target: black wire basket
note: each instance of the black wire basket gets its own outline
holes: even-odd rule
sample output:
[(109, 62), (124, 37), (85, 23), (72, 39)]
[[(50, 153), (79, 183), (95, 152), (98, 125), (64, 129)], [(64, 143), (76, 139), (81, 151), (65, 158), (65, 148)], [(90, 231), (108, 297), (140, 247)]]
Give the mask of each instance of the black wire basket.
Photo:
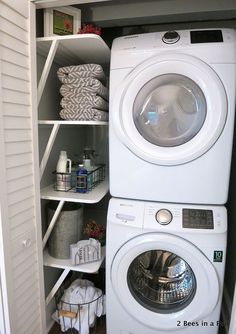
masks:
[(104, 296), (101, 290), (100, 295), (96, 298), (90, 301), (85, 303), (75, 304), (66, 302), (61, 299), (58, 301), (56, 297), (57, 312), (60, 326), (63, 333), (80, 334), (86, 333), (93, 334), (97, 333), (97, 318), (99, 303), (103, 301)]
[[(56, 191), (71, 192), (77, 192), (77, 178), (76, 171), (74, 171), (70, 173), (62, 173), (52, 172), (55, 176), (54, 188)], [(83, 183), (84, 187), (83, 192), (86, 193), (90, 191), (103, 181), (104, 181), (105, 177), (105, 164), (101, 164), (91, 169), (93, 170), (86, 172), (88, 173), (84, 176), (87, 180)]]

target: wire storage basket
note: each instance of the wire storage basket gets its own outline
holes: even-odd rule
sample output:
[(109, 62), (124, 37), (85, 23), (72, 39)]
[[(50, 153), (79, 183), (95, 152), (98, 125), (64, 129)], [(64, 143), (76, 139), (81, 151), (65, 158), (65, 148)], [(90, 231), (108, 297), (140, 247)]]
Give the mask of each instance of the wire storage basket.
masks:
[[(54, 172), (55, 177), (54, 188), (57, 191), (61, 191), (66, 192), (70, 191), (72, 192), (76, 192), (77, 178), (76, 170), (74, 170), (70, 173), (60, 173)], [(86, 177), (86, 184), (85, 193), (90, 191), (94, 188), (100, 183), (105, 180), (105, 164), (99, 164), (99, 165), (95, 167), (90, 171), (87, 172)]]
[(73, 186), (72, 181), (72, 173), (63, 173), (56, 172), (52, 173), (55, 174), (55, 178), (54, 189), (57, 191), (61, 191), (66, 192), (72, 189)]
[[(75, 279), (68, 278), (63, 283), (55, 294), (56, 310), (51, 317), (59, 324), (61, 332), (81, 334), (98, 334), (99, 330), (101, 330), (104, 325), (105, 305), (105, 296), (103, 293), (103, 287), (99, 288), (96, 287), (93, 282), (88, 279), (79, 278)], [(99, 321), (96, 320), (100, 317)]]
[(99, 305), (103, 304), (103, 300), (104, 296), (101, 290), (99, 295), (92, 299), (91, 301), (78, 304), (75, 304), (66, 302), (62, 299), (56, 300), (58, 321), (59, 324), (63, 333), (80, 334), (97, 334), (97, 315), (99, 315)]

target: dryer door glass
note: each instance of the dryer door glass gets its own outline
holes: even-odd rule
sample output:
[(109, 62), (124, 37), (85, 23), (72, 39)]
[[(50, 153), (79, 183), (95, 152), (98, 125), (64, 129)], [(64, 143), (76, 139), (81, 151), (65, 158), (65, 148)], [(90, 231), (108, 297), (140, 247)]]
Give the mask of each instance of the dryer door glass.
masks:
[(133, 109), (133, 117), (136, 128), (143, 137), (152, 144), (163, 147), (174, 147), (185, 143), (192, 139), (199, 131), (202, 127), (206, 117), (207, 106), (205, 98), (203, 93), (199, 86), (192, 80), (185, 76), (177, 74), (165, 74), (154, 78), (145, 84), (138, 93), (134, 102)]
[(144, 307), (152, 311), (162, 313), (169, 313), (176, 312), (186, 307), (192, 300), (196, 291), (196, 281), (195, 276), (191, 268), (184, 260), (173, 253), (163, 250), (152, 250), (143, 253), (134, 259), (129, 268), (127, 274), (127, 279), (129, 288), (134, 298)]

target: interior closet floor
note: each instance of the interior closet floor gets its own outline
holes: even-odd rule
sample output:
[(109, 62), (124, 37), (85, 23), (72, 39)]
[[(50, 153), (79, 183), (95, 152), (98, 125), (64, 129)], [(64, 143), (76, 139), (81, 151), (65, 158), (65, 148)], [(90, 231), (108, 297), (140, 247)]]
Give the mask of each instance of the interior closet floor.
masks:
[[(106, 320), (104, 316), (97, 320), (97, 324), (96, 328), (93, 329), (92, 327), (90, 330), (90, 334), (106, 334)], [(59, 334), (63, 333), (74, 334), (78, 334), (78, 331), (74, 330), (70, 330), (66, 332), (62, 332), (60, 329), (60, 325), (56, 323), (55, 323), (49, 333), (50, 334)]]

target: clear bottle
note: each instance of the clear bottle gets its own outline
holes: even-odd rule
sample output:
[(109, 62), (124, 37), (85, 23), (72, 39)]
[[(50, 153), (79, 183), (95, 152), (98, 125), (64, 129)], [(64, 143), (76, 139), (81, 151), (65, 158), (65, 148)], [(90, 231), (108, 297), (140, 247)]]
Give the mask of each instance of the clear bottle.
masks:
[(76, 192), (81, 193), (86, 193), (87, 191), (87, 170), (85, 169), (83, 164), (80, 164), (78, 170), (76, 172)]
[(92, 170), (94, 166), (94, 153), (95, 151), (89, 147), (85, 147), (83, 151), (83, 163), (86, 169), (87, 168), (88, 170)]

